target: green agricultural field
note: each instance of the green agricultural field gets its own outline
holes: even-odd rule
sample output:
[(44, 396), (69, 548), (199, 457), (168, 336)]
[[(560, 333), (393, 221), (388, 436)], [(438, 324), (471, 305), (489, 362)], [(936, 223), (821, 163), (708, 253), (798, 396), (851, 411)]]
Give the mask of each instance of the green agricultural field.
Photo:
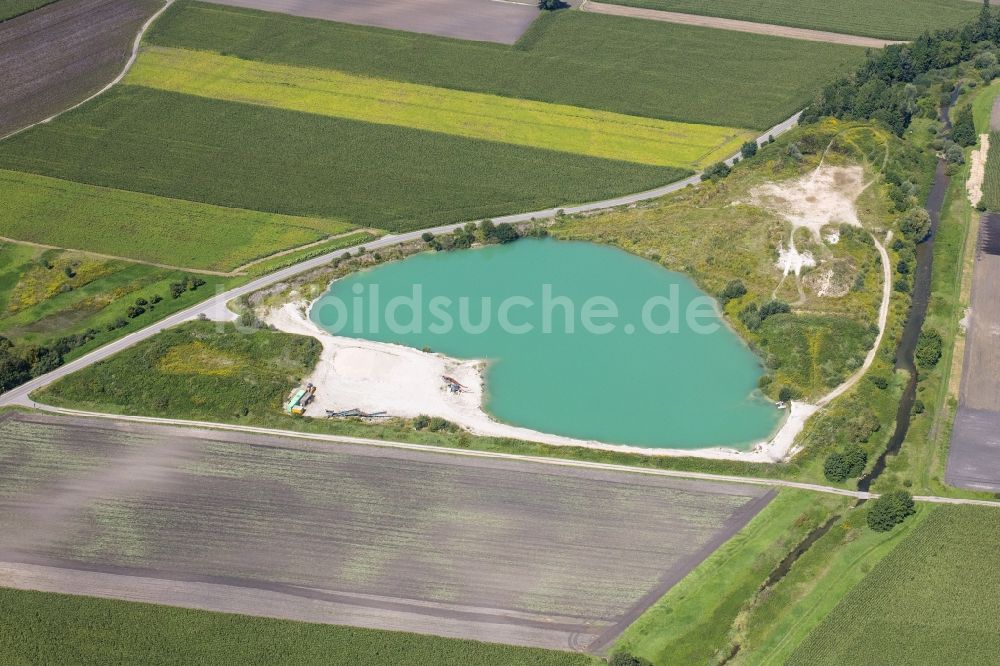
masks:
[(792, 654), (788, 664), (849, 666), (876, 663), (916, 664), (994, 663), (1000, 648), (1000, 638), (994, 621), (1000, 612), (1000, 580), (996, 573), (997, 552), (1000, 548), (1000, 511), (994, 508), (967, 506), (956, 507), (942, 506), (935, 510), (858, 584)]
[(614, 4), (734, 19), (890, 39), (909, 40), (917, 37), (924, 32), (954, 26), (959, 26), (975, 17), (979, 11), (980, 3), (967, 0), (843, 0), (836, 2), (824, 0), (713, 0), (707, 3), (703, 0), (602, 0)]
[(666, 120), (763, 130), (790, 116), (810, 101), (824, 82), (850, 70), (864, 59), (864, 49), (825, 44), (576, 12), (559, 12), (540, 17), (519, 42), (512, 47), (335, 23), (185, 1), (173, 7), (156, 25), (146, 41), (158, 45), (217, 52), (250, 60), (332, 69), (352, 74), (541, 101)]
[(72, 404), (101, 411), (215, 421), (221, 414), (230, 419), (254, 418), (280, 411), (283, 399), (299, 380), (311, 371), (318, 357), (320, 346), (318, 340), (264, 329), (248, 334), (230, 327), (222, 334), (217, 333), (215, 322), (194, 322), (166, 331), (105, 361), (62, 379), (43, 391), (45, 400), (54, 404)]
[(698, 169), (737, 153), (741, 144), (755, 134), (750, 131), (707, 125), (696, 125), (630, 116), (576, 107), (371, 78), (329, 70), (263, 63), (209, 53), (153, 46), (146, 50), (126, 80), (132, 84), (193, 95), (443, 133), (452, 135), (653, 165)]
[(295, 217), (204, 204), (88, 185), (31, 174), (0, 170), (0, 189), (4, 202), (0, 215), (0, 235), (13, 239), (93, 252), (185, 268), (224, 271), (234, 269), (253, 260), (349, 231), (353, 226), (336, 220)]
[[(94, 331), (93, 339), (67, 355), (71, 357), (193, 304), (215, 292), (216, 286), (225, 284), (215, 276), (198, 276), (206, 282), (194, 290), (186, 289), (176, 298), (171, 297), (171, 285), (196, 277), (187, 273), (120, 261), (102, 259), (80, 253), (38, 248), (4, 242), (0, 246), (0, 335), (20, 345), (47, 345), (62, 337)], [(128, 317), (127, 310), (140, 297), (152, 302), (154, 295), (162, 299), (134, 318)], [(127, 324), (118, 328), (109, 328), (120, 320), (127, 320)]]
[(108, 92), (100, 100), (0, 144), (0, 166), (91, 184), (236, 208), (345, 220), (354, 224), (396, 231), (604, 198), (654, 187), (677, 179), (690, 172), (451, 136), (444, 134), (209, 99), (133, 86), (122, 86)]
[(10, 663), (67, 663), (82, 664), (130, 663), (157, 664), (168, 660), (186, 663), (349, 664), (434, 664), (440, 666), (584, 666), (597, 661), (584, 655), (395, 632), (306, 623), (186, 609), (89, 597), (52, 594), (0, 588), (0, 651)]
[(983, 185), (983, 197), (982, 202), (990, 211), (1000, 211), (1000, 132), (990, 132), (990, 146), (988, 154)]
[(55, 0), (3, 0), (0, 4), (0, 22), (16, 17), (44, 6), (48, 4), (52, 4)]

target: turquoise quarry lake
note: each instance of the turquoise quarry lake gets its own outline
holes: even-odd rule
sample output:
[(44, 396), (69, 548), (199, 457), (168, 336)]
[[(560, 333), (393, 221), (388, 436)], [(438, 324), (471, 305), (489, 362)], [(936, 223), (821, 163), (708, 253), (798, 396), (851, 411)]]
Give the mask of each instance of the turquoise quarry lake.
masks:
[(460, 359), (487, 359), (485, 409), (499, 421), (557, 435), (644, 447), (694, 449), (720, 445), (742, 450), (774, 433), (783, 413), (755, 389), (762, 372), (759, 360), (723, 322), (712, 302), (689, 278), (615, 248), (596, 244), (525, 238), (511, 244), (449, 252), (425, 253), (338, 279), (310, 311), (314, 322), (333, 334), (425, 348)]

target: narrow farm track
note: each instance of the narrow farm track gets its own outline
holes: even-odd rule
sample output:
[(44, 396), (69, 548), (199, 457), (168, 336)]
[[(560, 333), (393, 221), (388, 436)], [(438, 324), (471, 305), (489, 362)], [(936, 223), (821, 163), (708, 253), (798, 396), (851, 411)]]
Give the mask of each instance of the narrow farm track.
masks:
[[(879, 497), (878, 493), (852, 490), (817, 484), (777, 479), (674, 470), (654, 469), (617, 464), (464, 449), (453, 449), (431, 445), (336, 435), (309, 433), (251, 426), (166, 418), (108, 414), (52, 407), (28, 401), (28, 406), (46, 412), (69, 417), (106, 419), (111, 421), (144, 424), (152, 426), (166, 426), (240, 433), (269, 437), (280, 437), (327, 443), (371, 446), (477, 458), (517, 461), (555, 466), (630, 473), (651, 476), (795, 489), (867, 500)], [(1000, 501), (932, 496), (914, 496), (915, 501), (938, 504), (986, 506), (1000, 508)]]
[(582, 11), (685, 25), (787, 38), (801, 40), (877, 49), (890, 45), (904, 42), (792, 27), (668, 11), (641, 8), (597, 2), (587, 0), (581, 7)]

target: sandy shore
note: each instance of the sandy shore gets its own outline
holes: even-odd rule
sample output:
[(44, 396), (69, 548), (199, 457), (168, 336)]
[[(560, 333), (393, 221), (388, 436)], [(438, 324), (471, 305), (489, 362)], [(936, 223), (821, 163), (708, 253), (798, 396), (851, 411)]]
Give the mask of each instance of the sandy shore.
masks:
[[(720, 447), (693, 450), (677, 449), (655, 449), (602, 443), (550, 434), (498, 422), (483, 410), (485, 361), (461, 360), (404, 346), (331, 335), (319, 328), (308, 318), (306, 302), (287, 303), (266, 313), (265, 321), (281, 331), (315, 337), (322, 343), (323, 351), (314, 373), (305, 379), (318, 387), (316, 399), (308, 408), (308, 414), (319, 417), (325, 416), (325, 410), (341, 411), (356, 408), (368, 413), (383, 411), (397, 417), (440, 416), (478, 435), (504, 437), (555, 445), (576, 446), (662, 456), (687, 456), (760, 462), (777, 462), (788, 457), (795, 439), (817, 407), (804, 403), (794, 402), (782, 426), (770, 441), (761, 442), (746, 451)], [(461, 393), (450, 393), (441, 375), (452, 377), (466, 387)]]

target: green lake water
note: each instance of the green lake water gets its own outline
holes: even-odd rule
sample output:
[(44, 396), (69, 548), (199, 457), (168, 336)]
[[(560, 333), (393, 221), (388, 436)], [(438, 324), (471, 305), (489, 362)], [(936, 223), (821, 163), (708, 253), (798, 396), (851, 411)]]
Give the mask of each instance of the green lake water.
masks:
[[(497, 420), (545, 432), (611, 443), (660, 448), (746, 447), (771, 435), (783, 414), (755, 390), (762, 371), (758, 359), (722, 321), (711, 301), (686, 277), (612, 247), (588, 243), (526, 239), (511, 244), (464, 251), (425, 253), (349, 276), (334, 283), (310, 312), (314, 321), (331, 333), (422, 348), (464, 359), (488, 359), (486, 408)], [(699, 331), (693, 330), (686, 315), (693, 303), (697, 305)]]

